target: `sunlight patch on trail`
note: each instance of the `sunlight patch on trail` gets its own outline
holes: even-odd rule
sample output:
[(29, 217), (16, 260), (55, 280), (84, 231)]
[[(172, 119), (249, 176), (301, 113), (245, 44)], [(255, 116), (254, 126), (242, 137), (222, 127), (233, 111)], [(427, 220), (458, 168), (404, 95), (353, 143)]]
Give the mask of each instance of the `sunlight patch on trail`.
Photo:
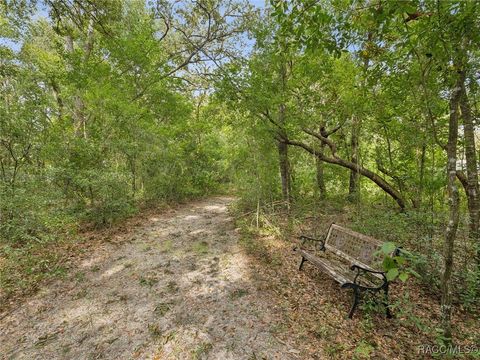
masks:
[(224, 206), (212, 205), (207, 205), (202, 208), (208, 211), (217, 212), (224, 212), (228, 209)]
[(100, 279), (103, 279), (108, 278), (113, 275), (125, 269), (125, 265), (123, 264), (119, 264), (121, 265), (116, 265), (110, 268), (102, 274), (101, 273)]
[(186, 220), (195, 220), (200, 218), (200, 216), (196, 215), (188, 215), (183, 218)]

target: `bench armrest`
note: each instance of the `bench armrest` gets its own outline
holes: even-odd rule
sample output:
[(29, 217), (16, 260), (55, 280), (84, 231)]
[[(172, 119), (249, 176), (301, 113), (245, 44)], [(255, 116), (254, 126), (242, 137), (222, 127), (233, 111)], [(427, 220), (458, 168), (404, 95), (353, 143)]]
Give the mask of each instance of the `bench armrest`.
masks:
[(325, 239), (319, 239), (304, 235), (300, 235), (302, 236), (299, 236), (299, 240), (301, 240), (301, 244), (304, 245), (307, 241), (311, 241), (315, 242), (320, 243), (320, 250), (325, 250)]
[(354, 278), (354, 284), (357, 284), (357, 279), (358, 277), (367, 273), (376, 274), (378, 274), (382, 276), (383, 284), (380, 286), (383, 287), (388, 286), (389, 281), (387, 279), (384, 271), (378, 271), (360, 266), (361, 265), (354, 264), (349, 268), (353, 271), (357, 271)]
[(372, 269), (366, 268), (356, 264), (354, 264), (349, 268), (353, 271), (357, 270), (359, 273), (360, 271), (367, 272), (377, 274), (383, 274), (383, 275), (387, 272), (381, 271), (377, 271)]

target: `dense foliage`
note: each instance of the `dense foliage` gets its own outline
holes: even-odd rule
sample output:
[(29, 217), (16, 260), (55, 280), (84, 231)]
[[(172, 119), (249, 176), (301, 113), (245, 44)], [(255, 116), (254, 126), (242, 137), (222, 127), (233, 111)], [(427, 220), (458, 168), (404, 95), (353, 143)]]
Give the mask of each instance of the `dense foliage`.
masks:
[(414, 266), (426, 284), (441, 291), (445, 332), (447, 338), (451, 300), (474, 309), (478, 304), (480, 268), (480, 194), (478, 180), (478, 96), (480, 8), (476, 1), (342, 1), (274, 1), (260, 12), (247, 3), (232, 1), (83, 1), (51, 0), (44, 2), (2, 2), (0, 6), (0, 245), (1, 285), (9, 292), (24, 275), (17, 275), (18, 266), (36, 278), (55, 269), (55, 260), (34, 254), (87, 225), (104, 226), (135, 213), (141, 206), (185, 199), (228, 189), (237, 194), (242, 212), (259, 211), (280, 203), (293, 218), (306, 208), (314, 213), (324, 206), (353, 209), (350, 226), (408, 248), (417, 255)]
[[(214, 114), (204, 105), (207, 101), (201, 77), (193, 78), (196, 71), (207, 71), (200, 66), (208, 58), (215, 59), (218, 54), (209, 55), (221, 46), (228, 50), (228, 41), (244, 28), (244, 21), (237, 16), (250, 10), (248, 6), (231, 3), (206, 3), (173, 5), (161, 2), (147, 7), (140, 1), (74, 2), (52, 1), (44, 3), (3, 2), (0, 6), (0, 34), (2, 38), (0, 72), (2, 99), (0, 107), (0, 233), (2, 256), (10, 260), (2, 269), (2, 288), (7, 290), (18, 285), (14, 269), (23, 258), (81, 226), (105, 226), (134, 213), (141, 206), (203, 195), (218, 190), (226, 180), (226, 165), (221, 153), (223, 139), (212, 120)], [(48, 272), (55, 265), (29, 258), (27, 272), (39, 275)]]
[[(315, 217), (323, 207), (334, 202), (347, 213), (346, 199), (356, 208), (351, 220), (352, 226), (385, 240), (391, 240), (417, 253), (411, 262), (426, 286), (441, 296), (444, 337), (450, 339), (451, 301), (469, 306), (478, 306), (480, 252), (479, 229), (478, 139), (475, 121), (478, 117), (478, 4), (474, 2), (407, 1), (403, 2), (295, 1), (272, 1), (271, 9), (253, 30), (256, 41), (253, 53), (249, 58), (231, 63), (217, 89), (219, 98), (251, 119), (243, 130), (247, 140), (241, 140), (252, 156), (243, 166), (263, 169), (245, 173), (257, 187), (246, 188), (242, 193), (242, 203), (250, 210), (282, 198), (288, 208), (300, 209), (305, 202), (312, 201), (311, 211)], [(272, 161), (274, 151), (276, 155), (278, 171)]]

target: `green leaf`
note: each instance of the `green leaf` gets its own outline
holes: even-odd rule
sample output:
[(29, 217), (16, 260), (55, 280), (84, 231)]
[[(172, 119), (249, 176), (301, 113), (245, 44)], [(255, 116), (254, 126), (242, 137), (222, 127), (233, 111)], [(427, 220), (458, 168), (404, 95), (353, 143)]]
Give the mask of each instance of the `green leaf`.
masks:
[(398, 276), (399, 272), (398, 268), (394, 268), (387, 271), (389, 272), (386, 273), (386, 277), (388, 281), (392, 281)]
[(397, 277), (403, 282), (405, 282), (407, 280), (409, 276), (407, 272), (403, 272)]
[(388, 270), (387, 271), (393, 268), (396, 268), (396, 265), (392, 257), (386, 256), (383, 260), (383, 266), (384, 270)]
[(395, 243), (391, 242), (385, 242), (382, 246), (382, 250), (384, 254), (391, 254), (396, 248), (396, 247)]
[(398, 265), (403, 265), (405, 263), (406, 259), (404, 257), (398, 256), (396, 256), (393, 258)]
[(403, 2), (402, 6), (402, 10), (408, 13), (415, 13), (417, 10), (417, 8), (414, 2), (413, 2), (407, 1), (409, 2)]

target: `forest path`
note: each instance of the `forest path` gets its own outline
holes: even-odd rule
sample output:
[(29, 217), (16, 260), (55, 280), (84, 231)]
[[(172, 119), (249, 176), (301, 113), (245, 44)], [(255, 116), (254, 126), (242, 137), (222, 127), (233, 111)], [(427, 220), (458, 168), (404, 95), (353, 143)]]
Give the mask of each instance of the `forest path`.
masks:
[(71, 279), (59, 281), (48, 285), (0, 320), (0, 358), (11, 359), (263, 359), (296, 359), (299, 352), (274, 336), (274, 329), (279, 326), (275, 316), (276, 307), (267, 296), (261, 294), (252, 282), (248, 257), (238, 244), (239, 237), (226, 207), (233, 199), (225, 197), (214, 197), (183, 205), (166, 213), (150, 217), (144, 225), (120, 236), (115, 241), (101, 243), (81, 262)]

